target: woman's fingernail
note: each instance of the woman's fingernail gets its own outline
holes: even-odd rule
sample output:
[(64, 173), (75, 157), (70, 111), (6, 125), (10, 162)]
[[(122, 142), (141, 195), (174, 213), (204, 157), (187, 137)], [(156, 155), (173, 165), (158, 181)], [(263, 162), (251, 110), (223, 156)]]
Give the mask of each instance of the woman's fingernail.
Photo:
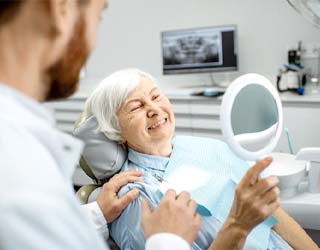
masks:
[(266, 157), (265, 160), (269, 162), (270, 162), (274, 159), (271, 157)]

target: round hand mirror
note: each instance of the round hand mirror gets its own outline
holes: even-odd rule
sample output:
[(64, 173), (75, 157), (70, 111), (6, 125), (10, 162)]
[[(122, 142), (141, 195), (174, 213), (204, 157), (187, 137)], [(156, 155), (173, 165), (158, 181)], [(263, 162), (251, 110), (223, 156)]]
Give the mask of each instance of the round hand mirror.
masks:
[[(220, 117), (222, 125), (222, 131), (225, 138), (231, 149), (241, 158), (245, 160), (256, 161), (268, 155), (273, 151), (277, 144), (281, 134), (283, 121), (281, 101), (277, 91), (266, 77), (256, 74), (246, 74), (234, 80), (227, 90), (223, 97), (220, 113)], [(269, 175), (267, 168), (262, 175), (266, 176)]]

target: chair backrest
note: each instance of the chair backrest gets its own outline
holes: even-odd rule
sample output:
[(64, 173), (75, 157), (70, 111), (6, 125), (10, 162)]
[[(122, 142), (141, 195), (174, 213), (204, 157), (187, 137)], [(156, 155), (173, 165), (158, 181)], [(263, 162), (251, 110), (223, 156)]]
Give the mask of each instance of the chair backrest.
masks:
[[(77, 196), (82, 204), (86, 204), (91, 200), (96, 200), (96, 197), (91, 196), (97, 196), (97, 188), (119, 171), (127, 158), (127, 150), (116, 142), (109, 139), (102, 133), (97, 130), (98, 126), (97, 120), (93, 116), (86, 120), (83, 114), (81, 114), (75, 123), (74, 128), (73, 135), (85, 142), (85, 146), (79, 162), (80, 166), (87, 175), (95, 181), (98, 185), (92, 184), (86, 185), (80, 188), (77, 193)], [(118, 250), (120, 249), (110, 236), (108, 243), (110, 250)]]
[(79, 164), (86, 174), (94, 180), (98, 184), (102, 184), (120, 170), (123, 164), (127, 158), (127, 150), (120, 144), (107, 138), (102, 132), (98, 131), (98, 123), (95, 117), (91, 117), (85, 120), (82, 113), (75, 123), (74, 136), (84, 141), (85, 145)]

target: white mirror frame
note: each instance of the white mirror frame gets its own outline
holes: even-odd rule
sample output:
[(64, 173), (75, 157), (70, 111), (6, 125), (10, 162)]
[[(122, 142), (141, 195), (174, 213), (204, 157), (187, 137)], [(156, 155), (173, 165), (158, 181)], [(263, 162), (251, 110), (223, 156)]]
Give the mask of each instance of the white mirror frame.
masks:
[[(283, 128), (283, 115), (282, 104), (278, 93), (275, 88), (267, 78), (261, 75), (253, 73), (249, 73), (251, 74), (246, 74), (235, 79), (227, 89), (223, 97), (220, 112), (220, 117), (222, 132), (228, 144), (233, 151), (244, 160), (256, 161), (268, 155), (273, 151), (277, 144), (280, 138)], [(274, 98), (277, 106), (278, 112), (278, 127), (276, 131), (276, 135), (267, 146), (262, 149), (258, 151), (249, 151), (244, 148), (235, 140), (233, 131), (231, 123), (231, 113), (233, 105), (235, 98), (243, 88), (252, 84), (258, 85), (262, 86), (268, 90)]]

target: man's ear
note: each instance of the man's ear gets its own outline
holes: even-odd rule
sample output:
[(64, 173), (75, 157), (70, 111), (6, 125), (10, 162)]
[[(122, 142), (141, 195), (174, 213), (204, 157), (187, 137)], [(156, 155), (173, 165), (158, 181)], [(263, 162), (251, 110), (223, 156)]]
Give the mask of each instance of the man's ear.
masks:
[(75, 0), (47, 0), (47, 6), (51, 23), (51, 28), (52, 32), (56, 35), (59, 34), (68, 33), (72, 30), (77, 19), (78, 15), (77, 1)]

